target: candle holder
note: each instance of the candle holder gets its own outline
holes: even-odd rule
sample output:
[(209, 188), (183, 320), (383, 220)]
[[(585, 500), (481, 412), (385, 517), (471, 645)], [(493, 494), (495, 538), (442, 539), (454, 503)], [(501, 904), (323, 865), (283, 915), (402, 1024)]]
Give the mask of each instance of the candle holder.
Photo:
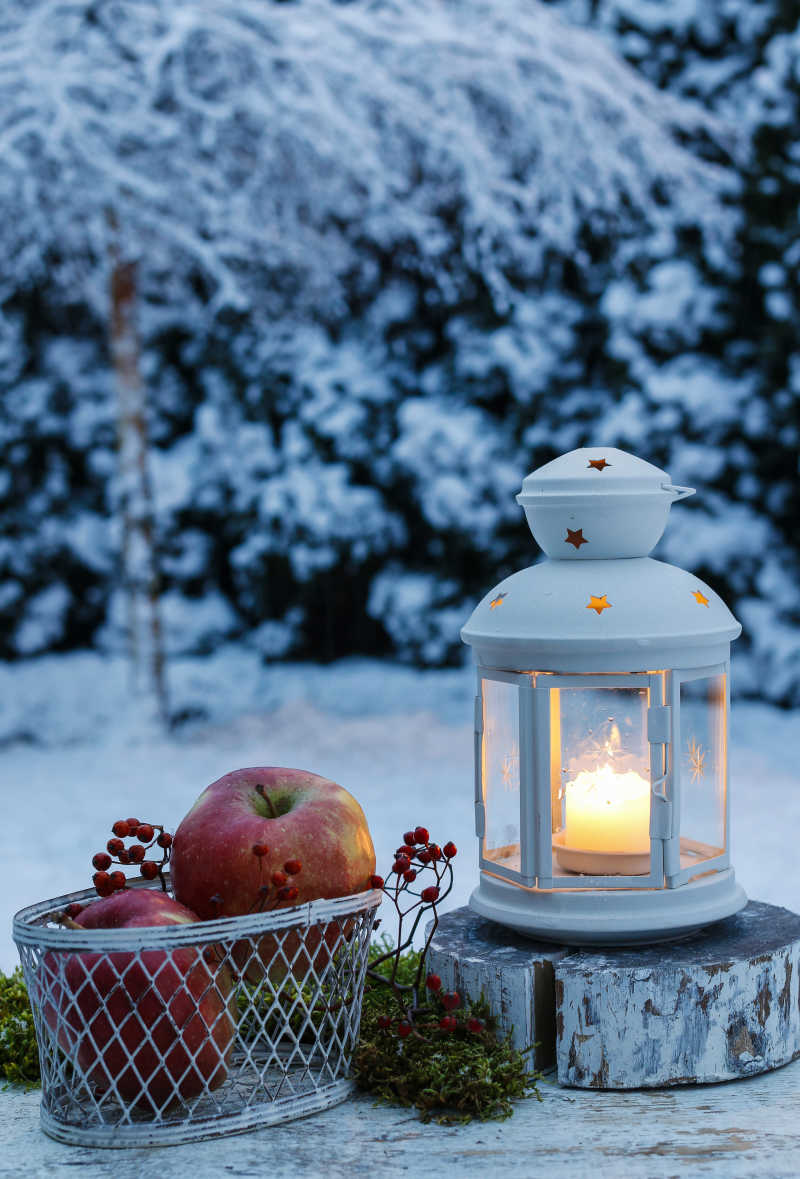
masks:
[(748, 901), (730, 865), (727, 743), (730, 643), (742, 629), (718, 594), (691, 573), (647, 556), (664, 531), (671, 504), (694, 490), (674, 485), (665, 471), (615, 448), (574, 450), (527, 476), (519, 497), (531, 529), (549, 559), (509, 576), (481, 601), (461, 633), (478, 660), (475, 724), (475, 808), (481, 880), (469, 903), (478, 914), (532, 936), (573, 944), (621, 944), (674, 939), (738, 912)]

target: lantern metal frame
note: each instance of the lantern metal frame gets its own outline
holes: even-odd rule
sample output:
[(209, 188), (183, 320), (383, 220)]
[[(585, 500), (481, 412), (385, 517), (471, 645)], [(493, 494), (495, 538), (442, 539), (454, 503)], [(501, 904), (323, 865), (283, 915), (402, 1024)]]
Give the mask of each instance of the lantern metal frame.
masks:
[[(669, 669), (648, 673), (595, 673), (562, 675), (548, 672), (512, 672), (480, 666), (477, 670), (477, 692), (475, 700), (475, 807), (480, 869), (526, 887), (542, 889), (596, 888), (613, 889), (680, 887), (699, 873), (729, 868), (729, 791), (727, 757), (724, 772), (724, 846), (715, 854), (699, 858), (695, 864), (681, 867), (680, 856), (711, 848), (680, 831), (681, 777), (673, 757), (680, 740), (680, 685), (724, 675), (726, 688), (725, 711), (729, 709), (729, 663), (694, 669)], [(650, 747), (650, 872), (645, 875), (558, 875), (553, 872), (551, 765), (551, 690), (596, 688), (648, 689), (648, 743)], [(520, 871), (512, 870), (484, 855), (483, 844), (486, 832), (486, 807), (483, 765), (484, 707), (483, 683), (488, 680), (513, 684), (518, 690), (520, 756)], [(659, 703), (651, 703), (654, 693), (661, 698)]]

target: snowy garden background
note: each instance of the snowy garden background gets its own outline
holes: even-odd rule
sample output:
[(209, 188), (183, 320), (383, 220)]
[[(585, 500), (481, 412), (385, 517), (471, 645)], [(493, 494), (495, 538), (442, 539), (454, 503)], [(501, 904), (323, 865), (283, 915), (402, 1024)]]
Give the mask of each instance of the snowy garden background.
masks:
[[(660, 465), (700, 494), (675, 510), (656, 555), (696, 571), (725, 597), (745, 627), (734, 657), (734, 859), (746, 889), (796, 908), (783, 844), (798, 818), (791, 775), (800, 731), (800, 480), (800, 161), (794, 133), (800, 116), (800, 43), (794, 7), (777, 0), (440, 0), (425, 6), (406, 0), (227, 0), (7, 0), (0, 13), (0, 719), (5, 892), (11, 908), (89, 882), (88, 855), (118, 811), (174, 823), (208, 781), (239, 764), (299, 764), (343, 782), (363, 801), (383, 863), (410, 820), (470, 847), (471, 682), (458, 630), (483, 591), (538, 556), (514, 497), (526, 472), (577, 445), (618, 445)], [(160, 729), (128, 687), (132, 655), (159, 699)], [(755, 790), (768, 782), (777, 831)], [(470, 891), (471, 860), (462, 867), (459, 904)], [(0, 970), (14, 963), (9, 940), (0, 943)]]

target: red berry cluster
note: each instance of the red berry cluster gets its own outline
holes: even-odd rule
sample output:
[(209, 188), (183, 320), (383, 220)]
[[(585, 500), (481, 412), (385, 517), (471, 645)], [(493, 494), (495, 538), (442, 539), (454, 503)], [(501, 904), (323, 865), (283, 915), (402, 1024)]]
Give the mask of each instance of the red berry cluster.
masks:
[(437, 1018), (436, 1008), (426, 1008), (418, 1005), (411, 1014), (407, 1012), (400, 1018), (393, 1018), (385, 1013), (377, 1019), (378, 1028), (388, 1032), (392, 1029), (400, 1039), (405, 1039), (415, 1031), (419, 1037), (418, 1026), (421, 1021), (419, 1017), (432, 1016), (439, 1030), (448, 1034), (456, 1031), (459, 1027), (476, 1036), (485, 1030), (485, 1021), (473, 1016), (468, 1018), (460, 1025), (457, 1016), (451, 1013), (459, 1009), (462, 1003), (461, 998), (457, 992), (442, 992), (442, 980), (438, 974), (430, 973), (425, 977), (425, 986), (432, 999), (436, 1000), (444, 1013)]
[[(262, 883), (258, 891), (258, 896), (252, 907), (252, 912), (271, 910), (281, 905), (291, 905), (299, 897), (299, 889), (294, 883), (290, 883), (290, 878), (299, 874), (302, 870), (302, 863), (296, 859), (290, 859), (285, 862), (282, 870), (275, 870), (270, 874), (269, 883)], [(263, 875), (264, 858), (269, 854), (269, 846), (264, 843), (257, 843), (252, 845), (252, 854), (258, 858), (260, 871)]]
[[(403, 833), (403, 843), (397, 848), (390, 875), (396, 875), (396, 880), (391, 894), (396, 899), (401, 891), (409, 892), (425, 904), (433, 904), (440, 899), (444, 869), (457, 854), (457, 847), (451, 840), (442, 847), (430, 840), (429, 831), (424, 827), (418, 826)], [(427, 869), (433, 871), (436, 883), (422, 887), (419, 892), (407, 887), (415, 883), (421, 871)], [(371, 887), (386, 890), (386, 880), (379, 875), (372, 875), (369, 881)]]
[[(153, 880), (158, 876), (161, 880), (162, 888), (166, 892), (166, 884), (163, 873), (169, 859), (173, 836), (160, 825), (143, 822), (136, 818), (119, 819), (111, 827), (113, 837), (106, 843), (106, 851), (94, 853), (92, 864), (96, 870), (93, 876), (93, 883), (99, 896), (106, 897), (126, 887), (127, 879), (124, 872), (118, 869), (108, 872), (114, 862), (122, 866), (138, 865), (140, 874), (144, 879)], [(158, 847), (161, 857), (159, 861), (146, 854), (154, 847)], [(126, 847), (124, 840), (133, 838), (135, 842)]]

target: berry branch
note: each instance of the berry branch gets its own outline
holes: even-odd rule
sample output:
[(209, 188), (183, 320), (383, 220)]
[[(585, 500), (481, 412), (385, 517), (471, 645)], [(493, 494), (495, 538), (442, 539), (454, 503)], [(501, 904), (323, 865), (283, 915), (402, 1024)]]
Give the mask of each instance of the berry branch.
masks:
[[(376, 875), (370, 878), (371, 886), (382, 891), (395, 907), (398, 922), (397, 945), (372, 958), (366, 974), (371, 980), (391, 987), (400, 1009), (400, 1016), (394, 1020), (388, 1015), (382, 1015), (377, 1023), (386, 1031), (394, 1025), (401, 1040), (412, 1034), (423, 1039), (419, 1024), (443, 1010), (437, 1026), (443, 1031), (454, 1031), (459, 1023), (452, 1012), (462, 1005), (460, 997), (456, 992), (441, 993), (442, 979), (436, 974), (425, 974), (426, 953), (438, 926), (440, 904), (450, 893), (453, 883), (452, 861), (457, 853), (456, 845), (450, 841), (442, 847), (432, 841), (426, 828), (419, 826), (404, 833), (402, 845), (397, 849), (390, 874), (394, 879), (387, 884), (383, 877)], [(420, 922), (429, 915), (432, 919), (413, 979), (409, 982), (400, 982), (398, 975), (402, 955), (411, 947)], [(481, 1020), (469, 1019), (466, 1025), (469, 1031), (480, 1032), (485, 1027)], [(387, 963), (391, 963), (388, 975), (378, 968)]]
[[(299, 894), (299, 888), (294, 884), (289, 882), (289, 878), (298, 875), (302, 870), (302, 863), (296, 859), (290, 859), (285, 862), (282, 870), (273, 870), (268, 883), (264, 882), (259, 888), (257, 897), (252, 906), (250, 912), (272, 911), (282, 904), (290, 904), (296, 900)], [(263, 879), (263, 870), (264, 858), (269, 854), (269, 846), (263, 843), (257, 843), (252, 846), (252, 853), (258, 858), (260, 875)]]

